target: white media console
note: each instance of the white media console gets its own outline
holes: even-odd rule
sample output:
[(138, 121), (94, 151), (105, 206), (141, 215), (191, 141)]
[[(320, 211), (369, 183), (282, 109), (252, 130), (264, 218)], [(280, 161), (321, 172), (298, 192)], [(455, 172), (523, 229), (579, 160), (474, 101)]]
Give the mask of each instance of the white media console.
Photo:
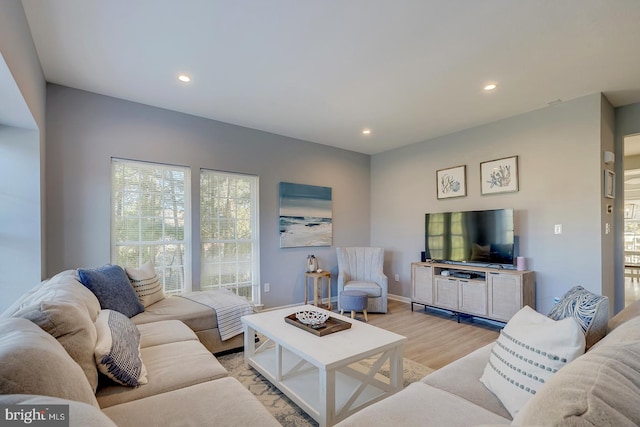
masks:
[(506, 322), (519, 310), (526, 304), (535, 310), (535, 273), (531, 271), (523, 271), (433, 262), (416, 262), (411, 265), (412, 279), (412, 294), (411, 309), (416, 304), (448, 310), (458, 315), (462, 314), (494, 320), (501, 322)]

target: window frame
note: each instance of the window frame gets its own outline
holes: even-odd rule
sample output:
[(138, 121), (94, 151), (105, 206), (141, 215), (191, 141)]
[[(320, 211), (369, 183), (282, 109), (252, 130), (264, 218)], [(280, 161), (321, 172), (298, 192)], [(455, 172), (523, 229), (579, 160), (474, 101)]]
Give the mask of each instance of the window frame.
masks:
[[(200, 212), (200, 240), (199, 244), (200, 258), (200, 290), (219, 289), (229, 289), (237, 293), (240, 288), (251, 288), (250, 302), (257, 305), (261, 303), (260, 268), (259, 192), (259, 177), (255, 175), (202, 168), (200, 172), (200, 202), (199, 206)], [(210, 194), (204, 194), (203, 178), (210, 175), (228, 178), (249, 180), (251, 187), (250, 207), (251, 213), (250, 223), (251, 231), (251, 238), (247, 239), (238, 238), (230, 239), (220, 239), (205, 237), (203, 224), (210, 217), (203, 212), (204, 197), (210, 197)], [(240, 282), (231, 283), (205, 284), (206, 279), (205, 269), (215, 265), (228, 265), (233, 264), (226, 261), (215, 263), (204, 260), (207, 253), (204, 246), (208, 244), (215, 244), (222, 245), (235, 242), (251, 243), (251, 284), (243, 286)], [(234, 225), (237, 234), (237, 217), (236, 215)], [(236, 275), (239, 270), (237, 266), (240, 262), (236, 259)], [(235, 196), (234, 200), (239, 199)]]
[[(110, 167), (111, 179), (111, 199), (110, 252), (111, 264), (122, 264), (118, 260), (118, 248), (122, 246), (136, 246), (143, 247), (149, 245), (166, 245), (168, 240), (164, 239), (164, 223), (163, 227), (163, 236), (162, 240), (143, 241), (142, 237), (135, 241), (117, 242), (116, 198), (119, 191), (126, 191), (125, 186), (116, 189), (115, 176), (115, 170), (119, 165), (145, 167), (150, 170), (163, 171), (178, 171), (184, 173), (184, 196), (183, 239), (179, 240), (172, 239), (171, 241), (184, 246), (184, 257), (182, 265), (183, 282), (182, 288), (178, 290), (166, 289), (166, 282), (165, 271), (171, 266), (165, 265), (156, 265), (154, 260), (154, 266), (163, 286), (165, 293), (170, 294), (177, 294), (192, 291), (192, 270), (193, 266), (192, 257), (192, 221), (193, 211), (191, 197), (191, 169), (184, 166), (112, 157)], [(138, 266), (122, 265), (122, 267), (139, 267), (148, 260), (142, 258), (142, 250), (139, 250)], [(156, 218), (164, 219), (160, 215)], [(142, 191), (140, 194), (149, 194)]]

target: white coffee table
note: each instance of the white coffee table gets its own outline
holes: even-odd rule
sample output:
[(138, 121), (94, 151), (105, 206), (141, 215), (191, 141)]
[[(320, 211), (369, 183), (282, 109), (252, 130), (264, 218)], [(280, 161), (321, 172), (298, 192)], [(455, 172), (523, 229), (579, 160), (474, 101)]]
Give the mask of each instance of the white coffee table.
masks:
[[(406, 337), (334, 313), (330, 315), (353, 324), (351, 328), (320, 337), (285, 322), (285, 317), (301, 310), (328, 311), (311, 305), (304, 305), (243, 316), (245, 363), (258, 371), (319, 423), (320, 427), (331, 426), (359, 410), (402, 389), (403, 381), (403, 348)], [(357, 362), (375, 356), (375, 361), (370, 369), (364, 369)], [(381, 374), (380, 369), (387, 360), (390, 365), (388, 375)], [(266, 338), (255, 343), (255, 333), (260, 334)]]

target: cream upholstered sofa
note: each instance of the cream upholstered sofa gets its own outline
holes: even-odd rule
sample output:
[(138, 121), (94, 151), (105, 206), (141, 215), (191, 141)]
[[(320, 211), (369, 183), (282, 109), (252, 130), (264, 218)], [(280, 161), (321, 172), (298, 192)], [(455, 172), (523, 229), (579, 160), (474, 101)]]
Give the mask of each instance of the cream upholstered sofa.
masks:
[[(199, 341), (197, 333), (180, 320), (171, 319), (166, 301), (163, 309), (148, 313), (139, 325), (128, 322), (137, 332), (129, 335), (139, 337), (135, 351), (142, 363), (141, 370), (135, 372), (141, 382), (134, 387), (119, 384), (100, 373), (95, 356), (97, 344), (102, 342), (101, 319), (112, 314), (110, 310), (102, 310), (96, 296), (78, 281), (74, 271), (67, 271), (45, 281), (25, 295), (0, 316), (0, 403), (30, 405), (59, 403), (69, 405), (70, 426), (221, 425), (279, 425), (262, 404), (236, 380), (231, 377), (211, 352)], [(199, 317), (189, 312), (185, 302), (180, 300), (176, 316), (188, 320)], [(115, 335), (107, 335), (108, 340), (115, 339)], [(202, 329), (213, 329), (203, 323)]]
[(533, 426), (640, 426), (640, 321), (640, 301), (626, 308), (608, 322), (608, 333), (583, 354), (567, 364), (551, 376), (536, 392), (513, 418), (499, 398), (480, 381), (490, 358), (494, 344), (487, 345), (436, 371), (392, 396), (366, 408), (339, 423), (339, 427), (403, 425), (438, 426), (514, 425)]
[(338, 277), (337, 281), (338, 301), (338, 308), (341, 309), (340, 304), (340, 293), (345, 290), (356, 290), (366, 292), (368, 296), (367, 307), (367, 311), (371, 313), (387, 313), (388, 280), (386, 276), (383, 272), (384, 254), (384, 248), (368, 247), (338, 247), (336, 250), (338, 265)]

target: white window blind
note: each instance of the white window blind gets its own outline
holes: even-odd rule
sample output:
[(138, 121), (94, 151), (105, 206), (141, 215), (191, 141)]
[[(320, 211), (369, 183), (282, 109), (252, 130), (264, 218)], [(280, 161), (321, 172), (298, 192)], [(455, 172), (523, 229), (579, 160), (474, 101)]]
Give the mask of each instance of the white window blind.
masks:
[(166, 293), (177, 293), (191, 290), (190, 231), (190, 169), (183, 167), (118, 159), (113, 158), (112, 163), (112, 228), (111, 262), (124, 267), (138, 267), (149, 260), (153, 261), (156, 271), (162, 282)]
[(255, 303), (260, 304), (258, 209), (258, 177), (253, 176), (206, 170), (202, 170), (200, 178), (201, 289), (227, 288)]

